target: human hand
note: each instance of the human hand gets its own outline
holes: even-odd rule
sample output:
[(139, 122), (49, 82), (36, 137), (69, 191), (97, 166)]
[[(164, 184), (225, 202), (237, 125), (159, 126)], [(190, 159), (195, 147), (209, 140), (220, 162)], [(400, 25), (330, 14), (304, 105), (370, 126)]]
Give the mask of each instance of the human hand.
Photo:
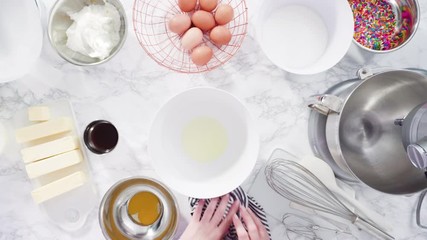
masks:
[(271, 240), (266, 229), (257, 216), (251, 210), (241, 206), (239, 211), (242, 218), (246, 226), (246, 229), (240, 219), (237, 215), (233, 215), (233, 223), (235, 227), (237, 235), (239, 240)]
[(232, 222), (234, 216), (239, 208), (240, 202), (237, 200), (234, 201), (229, 210), (228, 215), (226, 212), (227, 207), (230, 197), (228, 194), (220, 198), (215, 198), (211, 200), (207, 207), (202, 216), (202, 211), (205, 204), (205, 200), (199, 200), (199, 201), (188, 226), (182, 235), (180, 240), (218, 240), (222, 239), (227, 232)]

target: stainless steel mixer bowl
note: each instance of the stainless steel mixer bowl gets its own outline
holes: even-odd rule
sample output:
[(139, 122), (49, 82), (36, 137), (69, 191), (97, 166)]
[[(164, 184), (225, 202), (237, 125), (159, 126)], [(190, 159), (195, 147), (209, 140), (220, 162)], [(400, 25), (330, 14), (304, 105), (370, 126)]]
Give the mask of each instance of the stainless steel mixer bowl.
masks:
[[(366, 79), (353, 90), (343, 104), (341, 112), (336, 116), (338, 121), (335, 139), (328, 137), (328, 144), (329, 148), (337, 147), (351, 172), (367, 185), (382, 192), (394, 194), (407, 194), (414, 193), (427, 188), (427, 180), (423, 171), (414, 167), (409, 160), (402, 142), (401, 127), (394, 124), (395, 119), (405, 117), (414, 107), (423, 102), (427, 101), (427, 76), (411, 71), (399, 70), (381, 73)], [(333, 146), (335, 140), (337, 145)]]

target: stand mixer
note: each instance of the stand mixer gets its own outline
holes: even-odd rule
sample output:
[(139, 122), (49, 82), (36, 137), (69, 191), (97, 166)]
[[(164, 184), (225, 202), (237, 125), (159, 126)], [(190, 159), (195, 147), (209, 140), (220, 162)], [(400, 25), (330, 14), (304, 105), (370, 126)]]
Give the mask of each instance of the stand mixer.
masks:
[(417, 106), (412, 110), (409, 113), (404, 119), (395, 119), (395, 125), (402, 126), (402, 141), (405, 148), (407, 152), (407, 155), (412, 164), (416, 167), (424, 170), (427, 178), (427, 101)]

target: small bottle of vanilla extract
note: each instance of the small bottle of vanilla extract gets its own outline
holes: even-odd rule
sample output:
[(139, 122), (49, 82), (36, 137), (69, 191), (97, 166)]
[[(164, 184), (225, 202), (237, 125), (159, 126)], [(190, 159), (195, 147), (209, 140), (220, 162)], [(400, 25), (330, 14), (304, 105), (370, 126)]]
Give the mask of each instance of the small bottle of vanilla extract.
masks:
[(116, 146), (118, 142), (119, 137), (118, 132), (115, 126), (111, 122), (104, 120), (97, 120), (90, 123), (86, 128), (84, 132), (84, 142), (88, 149), (94, 153), (99, 154), (103, 154), (111, 152)]

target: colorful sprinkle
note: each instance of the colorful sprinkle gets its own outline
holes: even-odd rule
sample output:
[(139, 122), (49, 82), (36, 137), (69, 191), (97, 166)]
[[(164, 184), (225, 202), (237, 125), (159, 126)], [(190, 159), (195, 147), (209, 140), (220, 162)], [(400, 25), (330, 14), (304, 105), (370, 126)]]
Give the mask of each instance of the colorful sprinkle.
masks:
[(400, 9), (402, 18), (401, 24), (397, 24), (396, 18), (391, 5), (385, 0), (348, 0), (352, 9), (354, 17), (354, 39), (362, 45), (370, 49), (377, 50), (389, 50), (399, 46), (401, 44), (409, 37), (412, 26), (412, 15), (408, 7), (403, 7)]

